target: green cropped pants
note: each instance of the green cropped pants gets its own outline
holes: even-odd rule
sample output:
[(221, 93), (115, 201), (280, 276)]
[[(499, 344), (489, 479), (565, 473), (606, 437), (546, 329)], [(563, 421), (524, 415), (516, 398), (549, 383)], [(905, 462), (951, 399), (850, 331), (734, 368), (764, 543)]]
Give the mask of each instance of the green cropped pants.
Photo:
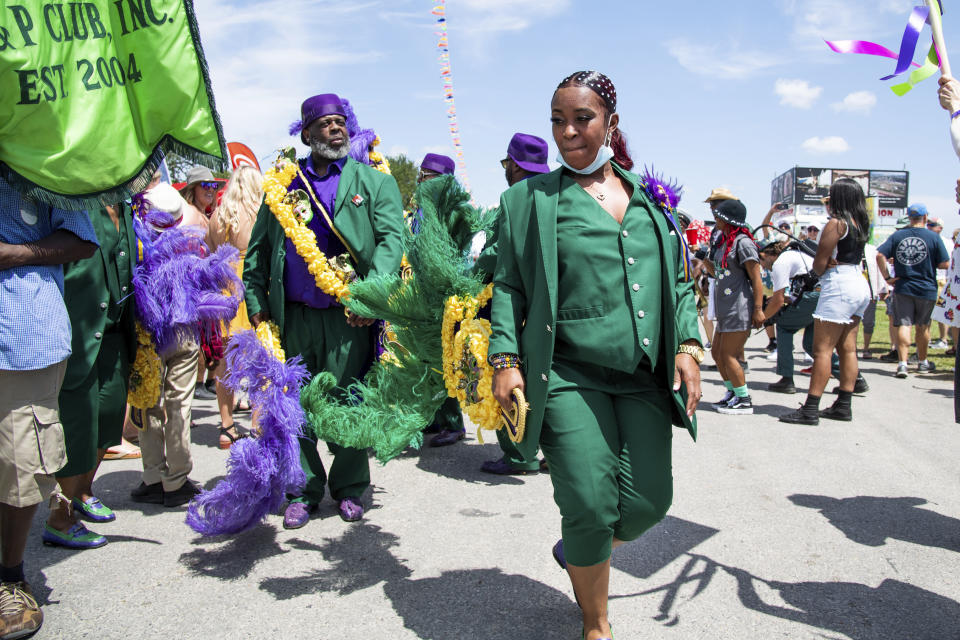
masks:
[(642, 368), (632, 375), (595, 365), (555, 360), (552, 368), (540, 444), (550, 468), (555, 500), (561, 513), (564, 551), (567, 562), (575, 566), (591, 566), (604, 562), (610, 557), (613, 538), (630, 542), (664, 518), (672, 500), (672, 433), (669, 392), (657, 384), (654, 375)]

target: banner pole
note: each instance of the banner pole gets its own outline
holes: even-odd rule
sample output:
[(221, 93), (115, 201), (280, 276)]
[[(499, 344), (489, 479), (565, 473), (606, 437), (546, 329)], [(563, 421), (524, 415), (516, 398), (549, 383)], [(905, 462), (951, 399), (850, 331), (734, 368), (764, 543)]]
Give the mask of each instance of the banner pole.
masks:
[(933, 39), (940, 61), (941, 76), (952, 76), (946, 47), (943, 36), (942, 23), (939, 0), (925, 0), (926, 5), (930, 8), (929, 21), (933, 35)]

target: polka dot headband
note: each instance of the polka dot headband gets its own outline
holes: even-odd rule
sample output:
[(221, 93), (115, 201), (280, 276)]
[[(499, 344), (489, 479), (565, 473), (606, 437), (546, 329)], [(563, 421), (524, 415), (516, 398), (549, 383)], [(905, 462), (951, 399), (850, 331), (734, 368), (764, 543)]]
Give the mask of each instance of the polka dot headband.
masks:
[(616, 111), (617, 96), (615, 87), (608, 77), (597, 71), (580, 71), (572, 74), (566, 78), (558, 85), (557, 89), (563, 88), (569, 86), (583, 86), (587, 87), (596, 93), (604, 102), (608, 110), (612, 113)]

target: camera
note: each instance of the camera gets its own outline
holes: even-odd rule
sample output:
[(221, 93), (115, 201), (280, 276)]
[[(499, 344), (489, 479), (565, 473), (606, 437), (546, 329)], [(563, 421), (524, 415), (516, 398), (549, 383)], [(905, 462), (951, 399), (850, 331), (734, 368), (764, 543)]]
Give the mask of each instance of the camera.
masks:
[(775, 205), (775, 210), (785, 210), (790, 208), (790, 204), (786, 202), (780, 202)]

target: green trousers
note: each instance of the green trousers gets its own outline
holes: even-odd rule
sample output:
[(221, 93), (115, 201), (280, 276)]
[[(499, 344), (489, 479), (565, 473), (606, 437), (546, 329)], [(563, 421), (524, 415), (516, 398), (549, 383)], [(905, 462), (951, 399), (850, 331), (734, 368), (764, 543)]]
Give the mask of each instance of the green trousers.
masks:
[(672, 434), (669, 392), (658, 385), (652, 373), (640, 369), (632, 375), (596, 365), (555, 360), (552, 367), (540, 441), (541, 448), (549, 465), (555, 500), (560, 510), (565, 558), (573, 566), (591, 566), (604, 562), (610, 557), (613, 538), (630, 542), (664, 518), (672, 500)]
[[(315, 375), (322, 371), (331, 372), (337, 379), (338, 387), (342, 387), (363, 376), (370, 365), (374, 350), (373, 327), (349, 327), (342, 307), (314, 309), (301, 304), (286, 304), (283, 339), (283, 345), (287, 356), (300, 355), (310, 374)], [(316, 505), (323, 499), (325, 486), (329, 484), (331, 497), (336, 500), (361, 496), (370, 484), (368, 456), (365, 450), (344, 447), (331, 443), (327, 445), (334, 458), (328, 477), (317, 448), (317, 438), (308, 425), (304, 436), (300, 438), (301, 463), (307, 479), (300, 499)]]
[(97, 467), (99, 450), (120, 444), (124, 420), (130, 364), (126, 338), (122, 333), (108, 332), (103, 334), (100, 351), (89, 374), (74, 388), (61, 388), (59, 399), (60, 414), (64, 432), (67, 463), (55, 476), (64, 478), (86, 474)]
[(465, 428), (461, 409), (457, 399), (447, 397), (435, 414), (433, 420), (433, 424), (438, 426), (442, 429), (457, 430), (463, 431)]
[(516, 469), (528, 471), (534, 471), (539, 470), (539, 462), (535, 455), (532, 460), (528, 460), (522, 456), (515, 444), (509, 437), (505, 429), (497, 429), (496, 434), (500, 447), (503, 453), (503, 459)]

